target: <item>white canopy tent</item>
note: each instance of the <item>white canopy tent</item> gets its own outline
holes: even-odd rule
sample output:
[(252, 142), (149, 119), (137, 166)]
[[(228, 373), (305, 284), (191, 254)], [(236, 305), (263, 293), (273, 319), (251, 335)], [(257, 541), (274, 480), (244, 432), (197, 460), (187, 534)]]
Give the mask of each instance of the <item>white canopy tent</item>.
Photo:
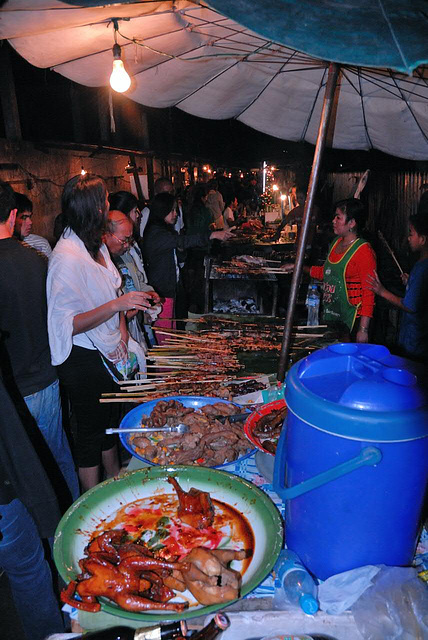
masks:
[[(176, 106), (191, 114), (214, 119), (235, 118), (260, 131), (290, 141), (306, 141), (316, 145), (286, 317), (278, 375), (280, 381), (284, 380), (290, 344), (293, 318), (303, 266), (305, 246), (323, 151), (326, 144), (334, 148), (360, 150), (373, 148), (400, 157), (416, 160), (428, 160), (428, 66), (419, 66), (409, 76), (387, 69), (356, 66), (344, 62), (345, 58), (326, 55), (328, 62), (289, 48), (285, 32), (280, 43), (260, 35), (212, 9), (202, 0), (144, 0), (98, 5), (98, 0), (8, 0), (1, 9), (0, 38), (7, 38), (13, 47), (33, 65), (52, 69), (74, 81), (90, 86), (107, 86), (111, 71), (115, 23), (118, 27), (117, 38), (127, 70), (134, 80), (126, 94), (136, 102), (153, 107)], [(354, 26), (362, 23), (372, 3), (347, 0)], [(389, 46), (402, 50), (382, 0), (378, 0), (377, 12), (387, 24)], [(292, 0), (275, 0), (269, 7), (283, 21), (287, 11), (293, 11)], [(395, 23), (413, 12), (411, 8), (402, 10), (402, 2), (390, 0)], [(416, 60), (427, 60), (422, 37), (418, 28)], [(294, 36), (295, 47), (304, 39), (306, 24), (303, 17)], [(419, 2), (408, 24), (415, 25), (415, 17), (425, 24), (426, 16)], [(363, 32), (360, 40), (353, 41), (346, 56), (365, 48)], [(257, 0), (241, 4), (238, 13), (246, 23), (246, 6), (257, 9)], [(391, 57), (376, 56), (373, 66), (378, 67)], [(229, 4), (213, 0), (228, 13), (234, 13)], [(412, 39), (413, 30), (403, 30), (405, 40)], [(310, 0), (299, 0), (308, 11), (312, 6)], [(404, 66), (409, 71), (417, 65), (414, 60)], [(316, 24), (324, 27), (322, 11)], [(265, 34), (272, 31), (263, 24), (260, 30)], [(247, 21), (254, 25), (254, 10)], [(337, 33), (341, 36), (340, 25), (336, 20)], [(377, 46), (369, 48), (369, 59)], [(382, 54), (383, 44), (376, 52)]]
[[(118, 42), (122, 48), (122, 58), (133, 82), (126, 95), (137, 102), (152, 107), (176, 106), (193, 115), (214, 119), (235, 118), (264, 133), (292, 141), (316, 142), (329, 63), (296, 51), (262, 37), (200, 3), (187, 0), (119, 3), (110, 5), (81, 7), (54, 0), (7, 0), (0, 12), (0, 38), (7, 38), (16, 51), (35, 66), (51, 69), (81, 84), (94, 87), (107, 85), (112, 68), (113, 18), (119, 18)], [(415, 160), (428, 160), (428, 67), (420, 67), (410, 76), (387, 70), (341, 65), (334, 101), (332, 116), (334, 123), (327, 144), (335, 148), (361, 150), (374, 148), (393, 155)]]

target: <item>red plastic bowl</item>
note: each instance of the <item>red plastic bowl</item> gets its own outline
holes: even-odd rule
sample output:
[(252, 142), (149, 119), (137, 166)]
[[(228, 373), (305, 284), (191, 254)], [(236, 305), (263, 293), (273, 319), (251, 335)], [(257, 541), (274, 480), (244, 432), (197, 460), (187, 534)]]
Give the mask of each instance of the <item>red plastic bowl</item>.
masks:
[(286, 404), (285, 399), (279, 399), (264, 405), (259, 409), (250, 414), (244, 425), (244, 433), (253, 445), (263, 452), (274, 456), (274, 454), (264, 448), (258, 438), (253, 434), (259, 420), (274, 410), (282, 409)]

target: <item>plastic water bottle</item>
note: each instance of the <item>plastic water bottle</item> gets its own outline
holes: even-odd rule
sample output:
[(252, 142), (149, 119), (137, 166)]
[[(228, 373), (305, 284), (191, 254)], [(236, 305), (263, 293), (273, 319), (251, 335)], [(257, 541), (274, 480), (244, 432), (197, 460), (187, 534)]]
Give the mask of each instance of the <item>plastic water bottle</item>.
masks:
[(274, 609), (286, 609), (288, 605), (300, 606), (303, 611), (307, 614), (315, 614), (319, 608), (317, 597), (318, 588), (313, 579), (301, 562), (297, 554), (290, 550), (285, 549), (281, 552), (275, 567), (275, 591), (273, 601), (273, 605)]
[(121, 271), (123, 283), (124, 288), (126, 292), (135, 291), (136, 291), (136, 286), (135, 288), (134, 282), (130, 273), (127, 266), (121, 266)]
[(315, 326), (319, 324), (320, 293), (316, 284), (310, 284), (308, 287), (308, 291), (306, 301), (306, 305), (308, 310), (307, 321), (307, 326)]

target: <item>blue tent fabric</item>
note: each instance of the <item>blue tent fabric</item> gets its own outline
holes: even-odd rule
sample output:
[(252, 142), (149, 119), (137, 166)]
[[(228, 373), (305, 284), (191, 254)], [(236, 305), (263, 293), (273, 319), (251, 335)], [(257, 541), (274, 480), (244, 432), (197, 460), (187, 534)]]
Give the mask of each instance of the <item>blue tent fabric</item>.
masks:
[(208, 4), (217, 11), (268, 39), (318, 58), (343, 64), (367, 67), (388, 68), (409, 74), (418, 66), (428, 62), (428, 0), (208, 0)]

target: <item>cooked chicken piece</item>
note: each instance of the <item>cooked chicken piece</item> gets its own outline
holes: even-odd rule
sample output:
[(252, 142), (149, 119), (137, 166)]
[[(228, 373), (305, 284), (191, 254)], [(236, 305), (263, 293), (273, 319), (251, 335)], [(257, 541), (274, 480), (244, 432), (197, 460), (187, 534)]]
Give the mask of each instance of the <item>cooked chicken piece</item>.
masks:
[(209, 493), (198, 490), (192, 487), (189, 492), (185, 492), (180, 486), (175, 478), (170, 476), (167, 481), (174, 486), (177, 493), (179, 501), (179, 506), (177, 511), (177, 515), (181, 521), (197, 529), (203, 529), (213, 525), (214, 517), (214, 510)]
[(194, 596), (201, 604), (208, 605), (227, 602), (239, 598), (241, 583), (241, 574), (227, 566), (233, 559), (242, 560), (248, 557), (248, 552), (244, 550), (239, 551), (227, 550), (212, 550), (199, 547), (193, 549), (185, 558), (186, 564), (190, 565), (189, 569), (182, 571), (184, 582)]

